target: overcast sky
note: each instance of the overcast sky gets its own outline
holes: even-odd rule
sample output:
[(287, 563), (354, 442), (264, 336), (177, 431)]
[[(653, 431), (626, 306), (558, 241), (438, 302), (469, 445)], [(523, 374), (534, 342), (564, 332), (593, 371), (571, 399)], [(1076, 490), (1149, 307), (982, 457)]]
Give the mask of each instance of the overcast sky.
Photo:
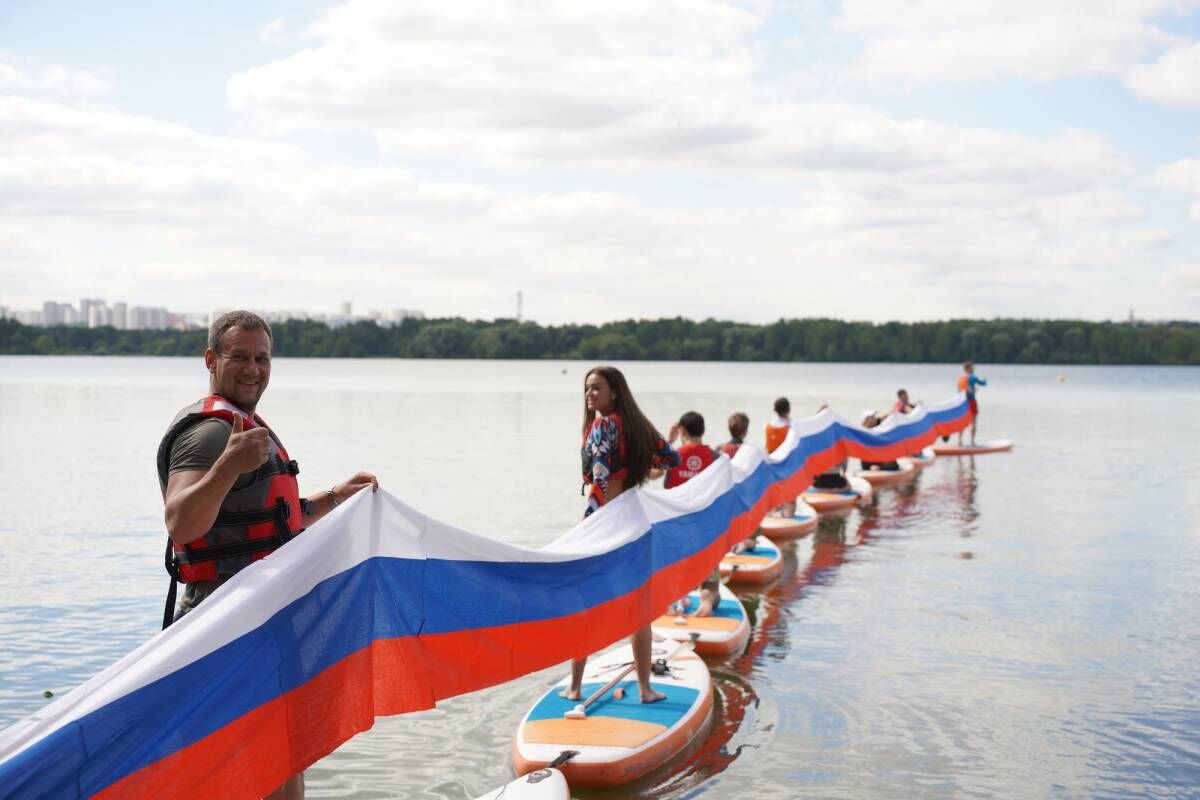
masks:
[(347, 300), (356, 310), (414, 308), (436, 316), (511, 317), (522, 289), (526, 317), (544, 323), (683, 315), (759, 322), (805, 316), (906, 320), (1006, 316), (1107, 318), (1200, 318), (1200, 0), (850, 0), (831, 2), (393, 0), (306, 2), (107, 3), (9, 0), (0, 4), (0, 304), (19, 310), (88, 296), (195, 312), (231, 306), (330, 312)]

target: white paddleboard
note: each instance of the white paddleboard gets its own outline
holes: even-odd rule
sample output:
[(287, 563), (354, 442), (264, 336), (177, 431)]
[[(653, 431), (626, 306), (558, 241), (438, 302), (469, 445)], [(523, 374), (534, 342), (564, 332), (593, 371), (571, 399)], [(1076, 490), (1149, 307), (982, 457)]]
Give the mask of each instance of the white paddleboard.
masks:
[(920, 454), (915, 454), (909, 457), (917, 469), (922, 469), (932, 464), (936, 459), (936, 453), (932, 447), (927, 447), (922, 450)]
[(568, 784), (562, 773), (557, 769), (552, 768), (548, 769), (544, 768), (528, 773), (505, 785), (480, 796), (475, 800), (570, 800), (571, 796)]

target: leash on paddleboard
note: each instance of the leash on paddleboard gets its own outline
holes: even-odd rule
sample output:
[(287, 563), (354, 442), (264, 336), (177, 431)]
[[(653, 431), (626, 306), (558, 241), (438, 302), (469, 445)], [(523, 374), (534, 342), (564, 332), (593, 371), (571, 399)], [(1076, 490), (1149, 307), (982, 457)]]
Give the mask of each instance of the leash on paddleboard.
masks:
[[(615, 686), (636, 668), (636, 663), (632, 663), (624, 669), (596, 691), (583, 702), (563, 713), (564, 719), (586, 719), (586, 708), (592, 704)], [(682, 653), (693, 651), (695, 638), (680, 642), (666, 657), (655, 660), (652, 670), (660, 667), (665, 674), (667, 663)]]

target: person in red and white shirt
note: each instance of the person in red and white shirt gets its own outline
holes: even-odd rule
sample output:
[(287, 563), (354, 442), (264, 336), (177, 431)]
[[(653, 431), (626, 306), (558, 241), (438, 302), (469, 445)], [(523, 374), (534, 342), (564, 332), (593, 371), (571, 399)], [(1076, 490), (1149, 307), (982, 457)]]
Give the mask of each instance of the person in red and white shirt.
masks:
[[(669, 429), (668, 444), (673, 444), (678, 436), (682, 441), (677, 450), (680, 462), (665, 472), (664, 486), (669, 489), (679, 486), (693, 478), (715, 461), (721, 455), (703, 443), (705, 424), (703, 416), (694, 411), (688, 411)], [(720, 572), (718, 567), (700, 586), (700, 602), (694, 616), (709, 616), (719, 603)]]
[(697, 475), (704, 469), (716, 460), (719, 454), (702, 442), (705, 429), (704, 419), (698, 412), (690, 411), (682, 415), (677, 423), (671, 427), (668, 437), (668, 444), (673, 444), (677, 436), (681, 438), (681, 443), (677, 450), (679, 457), (679, 464), (666, 471), (664, 486), (669, 489), (681, 485)]

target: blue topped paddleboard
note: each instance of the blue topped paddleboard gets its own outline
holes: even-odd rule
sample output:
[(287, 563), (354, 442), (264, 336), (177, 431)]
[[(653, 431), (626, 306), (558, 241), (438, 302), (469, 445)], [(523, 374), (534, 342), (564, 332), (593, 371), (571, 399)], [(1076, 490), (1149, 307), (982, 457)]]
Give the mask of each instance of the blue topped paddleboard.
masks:
[[(708, 667), (695, 653), (685, 652), (668, 662), (664, 674), (652, 676), (652, 687), (668, 696), (664, 701), (641, 704), (637, 684), (632, 674), (587, 707), (585, 719), (571, 719), (567, 716), (580, 702), (563, 698), (559, 694), (570, 684), (569, 674), (541, 696), (519, 724), (513, 747), (514, 767), (521, 774), (543, 767), (568, 748), (579, 753), (560, 766), (571, 786), (617, 786), (636, 779), (681, 754), (705, 734), (711, 722), (712, 690)], [(632, 647), (628, 643), (589, 660), (581, 693), (586, 699), (632, 663)], [(676, 648), (676, 642), (656, 642), (652, 648), (655, 659), (663, 658)]]

